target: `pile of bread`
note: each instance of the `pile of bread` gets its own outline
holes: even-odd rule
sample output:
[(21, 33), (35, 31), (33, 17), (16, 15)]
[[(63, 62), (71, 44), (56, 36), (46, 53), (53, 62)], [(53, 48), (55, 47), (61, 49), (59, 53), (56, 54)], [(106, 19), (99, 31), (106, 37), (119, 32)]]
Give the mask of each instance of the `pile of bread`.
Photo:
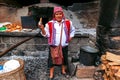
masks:
[(9, 24), (5, 25), (7, 29), (6, 32), (10, 32), (17, 31), (21, 31), (22, 30), (22, 26), (15, 24)]

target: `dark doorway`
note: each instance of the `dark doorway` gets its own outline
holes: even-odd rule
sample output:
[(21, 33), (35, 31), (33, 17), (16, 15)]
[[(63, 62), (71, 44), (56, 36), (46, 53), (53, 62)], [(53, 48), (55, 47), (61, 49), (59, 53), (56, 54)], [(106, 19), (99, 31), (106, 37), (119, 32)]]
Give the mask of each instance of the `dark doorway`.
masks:
[(41, 17), (42, 19), (42, 23), (45, 25), (48, 21), (52, 19), (53, 9), (53, 7), (44, 7), (32, 6), (33, 7), (29, 7), (28, 10), (28, 14), (29, 16), (33, 16), (35, 21), (37, 22), (35, 23), (38, 23)]

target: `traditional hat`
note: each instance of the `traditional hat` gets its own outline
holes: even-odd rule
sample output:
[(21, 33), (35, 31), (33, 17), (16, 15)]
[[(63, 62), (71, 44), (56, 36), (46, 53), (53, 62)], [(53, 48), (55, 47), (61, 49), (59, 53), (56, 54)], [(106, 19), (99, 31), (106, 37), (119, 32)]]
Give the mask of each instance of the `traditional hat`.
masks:
[(63, 12), (63, 11), (62, 7), (54, 7), (54, 13), (55, 13), (59, 11)]
[[(62, 7), (60, 7), (56, 6), (58, 7), (54, 7), (53, 14), (53, 18), (55, 21), (55, 13), (59, 11), (63, 12), (63, 11)], [(64, 12), (63, 14), (63, 19), (65, 19)]]

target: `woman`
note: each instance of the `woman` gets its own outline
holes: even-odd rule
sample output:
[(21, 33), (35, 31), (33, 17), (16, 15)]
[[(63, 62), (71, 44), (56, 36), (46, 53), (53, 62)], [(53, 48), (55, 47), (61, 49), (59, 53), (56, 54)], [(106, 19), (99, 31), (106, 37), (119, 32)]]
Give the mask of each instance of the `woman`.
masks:
[[(75, 29), (73, 26), (71, 21), (67, 19), (66, 20), (63, 12), (63, 9), (60, 7), (54, 7), (53, 15), (53, 19), (46, 24), (44, 29), (44, 25), (40, 23), (39, 24), (39, 28), (41, 29), (41, 33), (43, 36), (48, 38), (48, 43), (50, 46), (48, 61), (48, 66), (50, 69), (50, 71), (49, 80), (52, 80), (54, 76), (54, 65), (55, 67), (56, 63), (54, 63), (54, 58), (53, 60), (52, 51), (51, 53), (52, 49), (51, 48), (59, 46), (62, 46), (61, 50), (62, 54), (61, 52), (62, 56), (62, 63), (60, 64), (62, 68), (61, 72), (64, 76), (65, 75), (67, 74), (66, 70), (67, 72), (68, 58), (68, 45), (72, 38), (74, 37)], [(59, 60), (58, 61), (59, 63)]]

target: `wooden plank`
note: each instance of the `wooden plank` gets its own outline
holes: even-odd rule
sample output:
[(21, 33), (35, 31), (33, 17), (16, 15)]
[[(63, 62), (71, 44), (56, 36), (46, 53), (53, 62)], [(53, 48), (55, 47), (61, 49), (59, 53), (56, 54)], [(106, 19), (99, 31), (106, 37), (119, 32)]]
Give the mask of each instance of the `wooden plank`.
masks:
[(116, 65), (120, 66), (120, 63), (114, 62), (109, 62), (108, 64), (112, 66)]
[(117, 55), (110, 52), (106, 52), (106, 59), (110, 61), (112, 61), (116, 63), (120, 64), (120, 55)]

